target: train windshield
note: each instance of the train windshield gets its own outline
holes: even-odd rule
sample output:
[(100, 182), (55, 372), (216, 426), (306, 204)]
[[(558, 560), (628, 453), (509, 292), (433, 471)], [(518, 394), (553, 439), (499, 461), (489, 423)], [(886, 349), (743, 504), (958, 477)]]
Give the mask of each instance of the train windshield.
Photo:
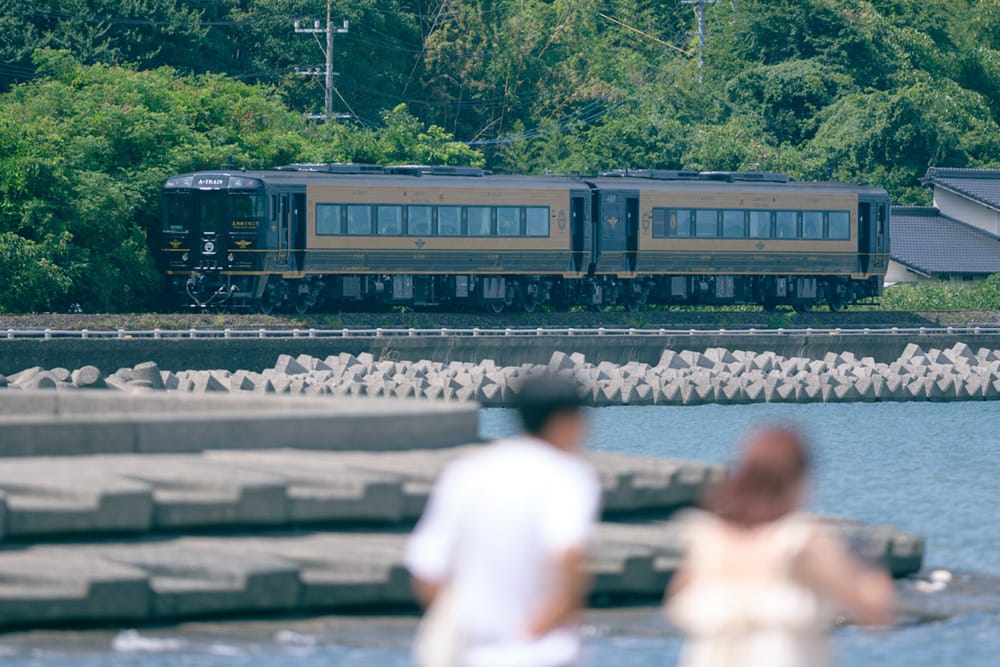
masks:
[(196, 222), (194, 197), (188, 193), (175, 192), (166, 194), (163, 224), (163, 232), (189, 232)]
[(168, 192), (165, 197), (165, 209), (163, 228), (165, 232), (202, 232), (215, 233), (225, 225), (226, 205), (225, 194), (217, 191), (207, 192)]

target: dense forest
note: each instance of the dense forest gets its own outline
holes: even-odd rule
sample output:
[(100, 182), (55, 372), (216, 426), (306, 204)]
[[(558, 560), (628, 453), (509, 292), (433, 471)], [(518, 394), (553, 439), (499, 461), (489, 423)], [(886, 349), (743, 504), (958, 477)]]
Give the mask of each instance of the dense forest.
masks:
[(159, 285), (147, 251), (147, 232), (158, 225), (160, 184), (171, 172), (219, 166), (229, 159), (251, 168), (303, 160), (480, 164), (500, 172), (588, 172), (619, 167), (782, 171), (800, 179), (832, 179), (882, 184), (899, 203), (926, 203), (929, 195), (918, 181), (929, 166), (998, 166), (1000, 156), (1000, 0), (722, 0), (704, 5), (706, 40), (701, 47), (693, 5), (676, 0), (333, 0), (335, 23), (348, 18), (350, 30), (334, 39), (337, 122), (309, 119), (323, 108), (323, 77), (297, 75), (296, 68), (319, 66), (325, 57), (314, 35), (295, 33), (292, 21), (326, 17), (324, 0), (0, 0), (0, 311), (51, 309), (124, 310), (148, 306)]

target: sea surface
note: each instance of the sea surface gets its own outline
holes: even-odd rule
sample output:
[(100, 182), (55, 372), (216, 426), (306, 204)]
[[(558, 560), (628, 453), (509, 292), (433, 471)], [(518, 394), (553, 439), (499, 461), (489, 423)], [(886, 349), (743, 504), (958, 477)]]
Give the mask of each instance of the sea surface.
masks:
[[(815, 466), (810, 508), (818, 512), (889, 524), (924, 535), (928, 539), (925, 567), (950, 571), (953, 580), (943, 592), (922, 593), (915, 582), (900, 583), (901, 602), (908, 611), (898, 628), (877, 633), (846, 626), (835, 633), (839, 666), (920, 667), (1000, 667), (1000, 404), (971, 402), (600, 408), (590, 412), (592, 449), (650, 456), (725, 462), (733, 457), (738, 442), (751, 426), (769, 423), (795, 423), (806, 430), (814, 446)], [(328, 617), (197, 624), (138, 630), (27, 633), (0, 636), (0, 665), (12, 667), (72, 666), (215, 667), (249, 665), (256, 667), (409, 666), (408, 644), (415, 618)], [(654, 608), (594, 612), (586, 619), (586, 665), (650, 667), (674, 664), (682, 641), (661, 622)], [(513, 414), (506, 409), (483, 410), (481, 431), (487, 436), (502, 436), (517, 430)]]

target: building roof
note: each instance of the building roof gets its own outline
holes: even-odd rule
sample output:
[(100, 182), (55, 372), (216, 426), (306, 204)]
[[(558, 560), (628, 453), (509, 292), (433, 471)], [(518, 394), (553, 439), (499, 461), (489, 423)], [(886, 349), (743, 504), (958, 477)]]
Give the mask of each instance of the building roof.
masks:
[(921, 181), (925, 184), (939, 186), (962, 195), (996, 210), (1000, 210), (1000, 169), (979, 169), (930, 167)]
[(943, 215), (934, 207), (893, 207), (891, 222), (891, 258), (924, 275), (959, 274), (985, 274), (1000, 273), (1000, 238), (973, 226), (966, 224)]

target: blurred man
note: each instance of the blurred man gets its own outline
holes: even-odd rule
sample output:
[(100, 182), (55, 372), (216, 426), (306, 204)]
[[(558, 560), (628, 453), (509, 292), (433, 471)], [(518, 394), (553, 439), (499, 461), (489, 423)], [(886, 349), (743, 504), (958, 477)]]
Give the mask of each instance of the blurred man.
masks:
[(578, 454), (586, 427), (576, 386), (561, 378), (545, 376), (526, 379), (517, 400), (524, 434), (494, 444), (449, 466), (440, 478), (408, 546), (406, 561), (420, 601), (434, 613), (436, 600), (443, 606), (447, 597), (449, 621), (437, 627), (450, 627), (453, 637), (443, 640), (454, 644), (452, 663), (461, 667), (560, 667), (574, 664), (580, 649), (574, 618), (587, 596), (587, 579), (584, 570), (586, 551), (599, 512), (600, 484), (594, 471)]

